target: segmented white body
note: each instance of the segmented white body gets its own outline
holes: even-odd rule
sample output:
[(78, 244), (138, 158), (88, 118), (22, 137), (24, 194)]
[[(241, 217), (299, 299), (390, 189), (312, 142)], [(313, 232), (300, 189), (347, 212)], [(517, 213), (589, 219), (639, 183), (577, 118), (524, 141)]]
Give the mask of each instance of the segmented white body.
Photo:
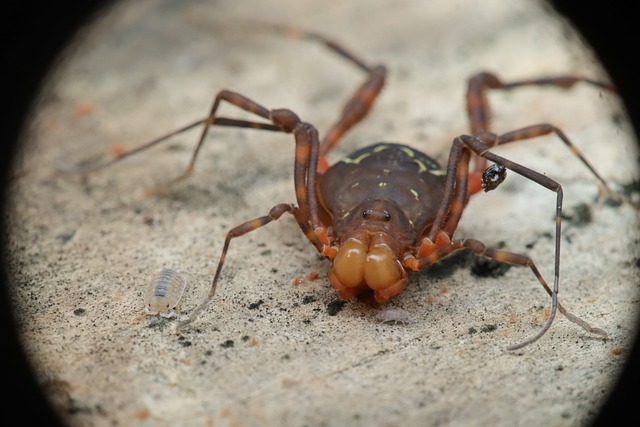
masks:
[(393, 308), (385, 308), (381, 310), (376, 314), (376, 318), (380, 321), (384, 323), (394, 323), (409, 324), (414, 322), (409, 312), (398, 308)]
[(146, 314), (151, 315), (159, 315), (169, 318), (176, 314), (171, 310), (178, 304), (182, 296), (186, 286), (186, 281), (182, 274), (170, 268), (166, 268), (154, 276), (149, 283), (145, 295), (145, 306)]

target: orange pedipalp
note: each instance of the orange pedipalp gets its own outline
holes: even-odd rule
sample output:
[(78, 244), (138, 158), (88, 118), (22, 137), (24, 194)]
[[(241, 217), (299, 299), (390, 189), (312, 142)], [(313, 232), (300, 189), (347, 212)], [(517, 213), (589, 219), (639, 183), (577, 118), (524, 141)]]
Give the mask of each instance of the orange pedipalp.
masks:
[(425, 238), (421, 241), (420, 248), (418, 254), (418, 258), (422, 258), (429, 255), (434, 252), (438, 249), (442, 247), (451, 242), (450, 238), (445, 232), (439, 231), (436, 237), (436, 243), (432, 242), (429, 238)]
[(317, 171), (318, 174), (323, 174), (330, 166), (328, 161), (325, 156), (321, 156), (318, 160)]
[(477, 193), (483, 190), (482, 183), (482, 172), (476, 171), (469, 174), (468, 181), (468, 185), (467, 189), (468, 191), (468, 195), (472, 195)]

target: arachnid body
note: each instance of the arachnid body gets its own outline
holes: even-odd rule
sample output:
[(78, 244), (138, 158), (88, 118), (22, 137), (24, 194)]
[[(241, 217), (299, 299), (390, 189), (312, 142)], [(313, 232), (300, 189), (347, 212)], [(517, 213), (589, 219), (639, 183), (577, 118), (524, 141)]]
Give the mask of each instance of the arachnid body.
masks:
[[(216, 95), (208, 116), (128, 152), (120, 153), (108, 162), (79, 169), (85, 172), (106, 166), (157, 144), (179, 133), (202, 125), (203, 130), (188, 167), (172, 184), (191, 174), (199, 152), (212, 126), (252, 128), (293, 134), (295, 142), (294, 179), (297, 204), (285, 203), (277, 204), (265, 215), (241, 223), (227, 233), (209, 293), (187, 320), (178, 325), (179, 331), (191, 323), (213, 299), (222, 267), (232, 240), (278, 219), (285, 213), (291, 214), (308, 240), (322, 256), (332, 261), (328, 276), (331, 284), (342, 298), (348, 299), (365, 292), (371, 292), (378, 303), (383, 303), (403, 290), (408, 284), (410, 272), (418, 271), (459, 250), (469, 250), (479, 255), (510, 264), (528, 267), (551, 298), (551, 312), (539, 334), (509, 348), (520, 348), (540, 338), (551, 326), (557, 310), (588, 331), (606, 337), (605, 333), (566, 311), (558, 301), (562, 207), (563, 192), (560, 184), (545, 175), (493, 153), (492, 147), (554, 133), (598, 180), (601, 197), (607, 196), (623, 202), (631, 202), (613, 191), (561, 129), (549, 124), (538, 124), (498, 135), (490, 131), (490, 107), (485, 96), (489, 90), (508, 90), (523, 86), (552, 86), (567, 89), (581, 82), (605, 91), (616, 91), (612, 85), (577, 76), (564, 76), (505, 82), (492, 73), (481, 72), (469, 79), (466, 97), (471, 133), (458, 136), (453, 141), (446, 166), (440, 166), (434, 159), (407, 145), (388, 142), (380, 142), (358, 150), (331, 166), (325, 158), (347, 131), (366, 117), (385, 83), (387, 69), (381, 65), (369, 65), (338, 44), (318, 34), (289, 28), (269, 27), (288, 35), (318, 41), (366, 73), (366, 79), (345, 104), (338, 119), (322, 137), (311, 123), (305, 122), (289, 109), (271, 109), (239, 93), (223, 90)], [(478, 192), (495, 190), (505, 178), (508, 169), (556, 193), (554, 285), (549, 286), (529, 256), (491, 248), (476, 239), (454, 238), (454, 233), (470, 196)], [(218, 116), (218, 108), (224, 102), (264, 119), (260, 122)]]

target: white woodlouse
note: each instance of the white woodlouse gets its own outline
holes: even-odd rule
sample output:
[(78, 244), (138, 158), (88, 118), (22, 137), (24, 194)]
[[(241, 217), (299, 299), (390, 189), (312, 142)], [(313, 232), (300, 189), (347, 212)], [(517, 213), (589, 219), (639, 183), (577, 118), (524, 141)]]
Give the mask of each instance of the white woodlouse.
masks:
[(388, 307), (381, 310), (376, 314), (376, 319), (383, 323), (391, 323), (398, 324), (396, 323), (406, 324), (404, 325), (413, 323), (413, 319), (410, 314), (410, 313), (406, 311), (399, 308)]
[(166, 268), (152, 278), (147, 287), (145, 295), (145, 313), (148, 315), (159, 315), (166, 318), (172, 318), (175, 314), (172, 309), (177, 305), (182, 296), (186, 286), (186, 281), (183, 275), (175, 270)]

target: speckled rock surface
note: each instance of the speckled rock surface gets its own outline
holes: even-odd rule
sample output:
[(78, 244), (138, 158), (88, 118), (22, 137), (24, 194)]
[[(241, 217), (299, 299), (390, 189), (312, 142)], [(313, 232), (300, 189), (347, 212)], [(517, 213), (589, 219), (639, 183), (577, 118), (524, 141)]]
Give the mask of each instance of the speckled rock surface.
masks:
[[(389, 66), (389, 82), (369, 118), (348, 134), (330, 159), (377, 141), (400, 141), (445, 161), (452, 138), (468, 131), (464, 102), (466, 78), (481, 70), (493, 70), (506, 80), (572, 72), (607, 79), (570, 27), (537, 2), (394, 1), (322, 1), (270, 1), (248, 6), (237, 1), (123, 2), (88, 29), (51, 78), (27, 132), (12, 192), (8, 224), (13, 303), (23, 341), (38, 378), (65, 423), (71, 426), (143, 425), (148, 426), (362, 425), (581, 426), (593, 417), (624, 362), (638, 313), (638, 213), (627, 206), (592, 206), (598, 189), (589, 173), (556, 138), (543, 138), (499, 148), (496, 152), (558, 180), (564, 187), (566, 214), (562, 253), (561, 300), (570, 311), (610, 333), (609, 341), (590, 335), (560, 316), (540, 342), (513, 353), (504, 349), (539, 331), (550, 301), (529, 270), (513, 267), (497, 277), (480, 277), (471, 271), (472, 257), (458, 256), (436, 268), (413, 275), (407, 290), (386, 304), (410, 314), (411, 323), (380, 323), (379, 308), (357, 299), (342, 304), (325, 276), (330, 262), (320, 259), (289, 216), (232, 242), (215, 301), (183, 335), (175, 334), (176, 320), (145, 316), (143, 296), (149, 279), (165, 267), (183, 270), (191, 280), (176, 310), (178, 320), (185, 319), (207, 291), (226, 232), (231, 226), (264, 214), (277, 202), (293, 202), (293, 144), (290, 136), (252, 130), (213, 129), (190, 178), (161, 195), (149, 196), (147, 191), (182, 173), (199, 135), (195, 130), (104, 170), (84, 176), (62, 173), (55, 168), (104, 151), (126, 149), (206, 115), (215, 93), (228, 87), (271, 107), (289, 107), (322, 132), (337, 118), (343, 102), (364, 78), (358, 70), (314, 43), (237, 29), (235, 19), (258, 19), (298, 26), (330, 35), (370, 62)], [(570, 91), (537, 87), (491, 95), (496, 133), (548, 121), (563, 129), (614, 187), (637, 179), (637, 148), (616, 96), (582, 85)], [(473, 196), (456, 234), (531, 256), (549, 282), (553, 274), (554, 194), (513, 174), (496, 192)], [(223, 115), (248, 118), (226, 105)], [(578, 222), (585, 205), (592, 218)]]

